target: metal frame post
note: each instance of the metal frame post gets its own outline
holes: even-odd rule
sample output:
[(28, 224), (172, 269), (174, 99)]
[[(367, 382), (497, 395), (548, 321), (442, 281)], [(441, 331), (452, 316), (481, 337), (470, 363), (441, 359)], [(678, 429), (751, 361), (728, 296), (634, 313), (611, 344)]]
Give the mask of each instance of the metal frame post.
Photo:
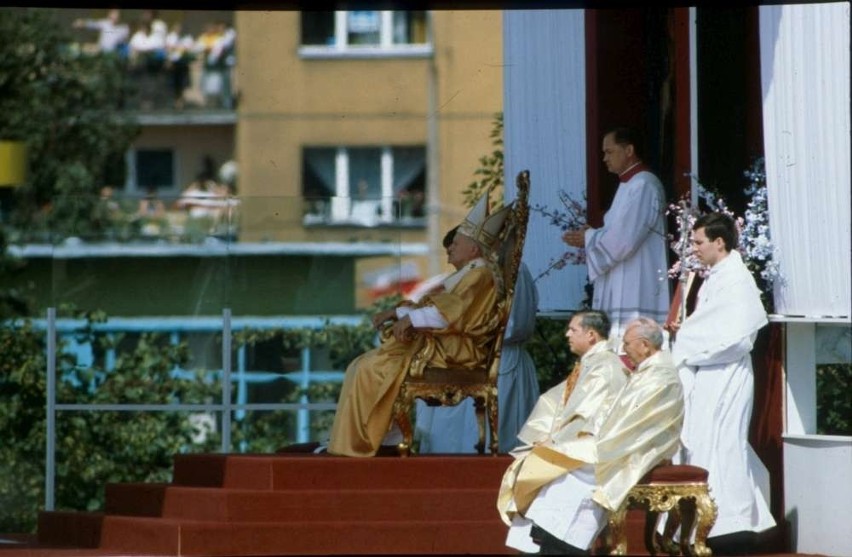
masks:
[(56, 337), (56, 311), (55, 307), (48, 307), (47, 312), (46, 343), (46, 361), (47, 365), (46, 390), (46, 451), (45, 474), (45, 510), (52, 511), (55, 507), (55, 470), (56, 466), (55, 449), (56, 389), (56, 352), (57, 348)]

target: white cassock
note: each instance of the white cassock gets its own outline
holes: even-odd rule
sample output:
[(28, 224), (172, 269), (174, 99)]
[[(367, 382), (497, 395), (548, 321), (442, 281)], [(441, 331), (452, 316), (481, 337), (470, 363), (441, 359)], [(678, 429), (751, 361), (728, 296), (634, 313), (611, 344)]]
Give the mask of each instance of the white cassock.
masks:
[[(541, 547), (534, 543), (530, 535), (533, 524), (547, 530), (550, 534), (575, 547), (583, 549), (589, 548), (606, 524), (607, 511), (593, 501), (592, 496), (596, 487), (594, 467), (590, 464), (562, 476), (544, 487), (530, 506), (525, 517), (517, 516), (513, 519), (506, 541), (507, 546), (528, 553), (538, 553)], [(515, 510), (513, 504), (510, 509)]]
[(629, 169), (621, 175), (622, 182), (619, 186), (611, 206), (604, 216), (604, 224), (600, 229), (589, 228), (585, 234), (585, 248), (589, 279), (594, 287), (592, 308), (606, 312), (612, 323), (610, 346), (617, 351), (621, 348), (621, 341), (626, 323), (639, 316), (649, 317), (661, 324), (665, 322), (670, 304), (667, 270), (665, 227), (665, 195), (662, 184), (655, 175), (640, 165)]
[(757, 331), (768, 322), (759, 291), (751, 274), (745, 266), (739, 253), (734, 250), (713, 267), (699, 290), (695, 312), (686, 318), (676, 336), (672, 357), (684, 386), (685, 412), (682, 440), (685, 447), (684, 456), (675, 460), (705, 468), (709, 473), (708, 481), (712, 495), (718, 507), (718, 517), (710, 533), (711, 537), (742, 531), (760, 532), (774, 526), (775, 522), (769, 510), (769, 473), (748, 442), (749, 426), (753, 403), (753, 374), (750, 354)]
[[(518, 275), (512, 307), (504, 336), (498, 379), (498, 440), (500, 453), (507, 453), (520, 444), (517, 435), (533, 408), (540, 394), (535, 365), (523, 345), (534, 334), (538, 295), (532, 276), (526, 265), (522, 263)], [(455, 407), (430, 407), (420, 400), (416, 400), (416, 436), (420, 438), (419, 453), (474, 453), (478, 437), (478, 429), (473, 401), (469, 397)]]

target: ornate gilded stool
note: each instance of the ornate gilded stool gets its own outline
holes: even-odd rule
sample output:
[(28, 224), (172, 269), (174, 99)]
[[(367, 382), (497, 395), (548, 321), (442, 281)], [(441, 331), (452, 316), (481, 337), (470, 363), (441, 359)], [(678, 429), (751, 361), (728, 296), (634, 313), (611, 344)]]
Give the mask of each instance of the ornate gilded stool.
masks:
[[(627, 538), (624, 524), (628, 509), (637, 508), (646, 510), (644, 537), (646, 549), (651, 555), (666, 554), (702, 557), (713, 555), (706, 543), (706, 539), (717, 518), (717, 507), (709, 492), (707, 481), (708, 473), (704, 468), (688, 465), (660, 465), (651, 470), (631, 490), (618, 510), (610, 514), (608, 528), (607, 544), (611, 555), (627, 555)], [(664, 512), (669, 512), (662, 538), (658, 540), (656, 533), (659, 515)], [(680, 545), (673, 542), (673, 536), (680, 526)], [(695, 533), (694, 543), (690, 545), (693, 529)]]

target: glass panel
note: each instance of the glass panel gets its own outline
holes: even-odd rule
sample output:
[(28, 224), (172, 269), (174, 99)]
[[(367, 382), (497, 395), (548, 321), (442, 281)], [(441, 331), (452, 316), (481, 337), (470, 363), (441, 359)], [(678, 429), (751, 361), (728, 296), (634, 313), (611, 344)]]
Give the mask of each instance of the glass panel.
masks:
[(852, 435), (852, 399), (849, 395), (852, 385), (852, 328), (847, 324), (817, 324), (815, 330), (817, 421), (817, 433), (827, 435)]
[(137, 187), (143, 191), (152, 193), (161, 188), (170, 188), (175, 186), (175, 171), (174, 151), (170, 149), (140, 149), (135, 152), (136, 157), (135, 166)]
[(335, 16), (334, 12), (328, 11), (306, 11), (301, 13), (301, 44), (306, 45), (328, 45), (330, 46), (335, 44)]
[(375, 226), (381, 218), (382, 214), (381, 198), (382, 194), (381, 149), (377, 148), (359, 148), (347, 148), (349, 164), (349, 190), (352, 201), (349, 216), (351, 222), (368, 226)]
[(427, 41), (426, 24), (426, 11), (395, 11), (393, 14), (393, 44), (425, 44)]
[(303, 179), (302, 192), (305, 197), (320, 198), (334, 196), (336, 189), (335, 183), (336, 177), (336, 164), (335, 160), (336, 148), (320, 147), (304, 147), (302, 158), (303, 162), (302, 167)]
[(236, 414), (232, 424), (232, 451), (242, 453), (273, 453), (290, 444), (296, 443), (297, 410), (281, 410), (279, 411), (249, 411), (239, 418)]
[[(231, 198), (222, 213), (222, 223), (233, 235), (215, 235), (212, 229), (203, 230), (194, 244), (183, 234), (142, 237), (97, 236), (88, 231), (92, 221), (82, 218), (68, 229), (50, 229), (52, 242), (29, 254), (15, 284), (32, 284), (33, 324), (29, 333), (24, 324), (9, 333), (30, 367), (19, 365), (17, 353), (3, 353), (14, 369), (47, 369), (44, 315), (48, 307), (58, 307), (57, 402), (70, 405), (111, 405), (105, 410), (63, 408), (57, 412), (57, 507), (98, 508), (102, 495), (72, 489), (83, 470), (70, 470), (88, 456), (87, 484), (101, 490), (106, 481), (133, 481), (114, 470), (137, 450), (152, 471), (146, 482), (170, 470), (172, 453), (180, 451), (219, 451), (222, 444), (223, 380), (226, 364), (230, 366), (231, 415), (230, 446), (235, 450), (268, 452), (293, 442), (326, 440), (343, 375), (350, 361), (375, 345), (376, 335), (361, 311), (382, 297), (393, 297), (420, 278), (416, 257), (397, 255), (402, 245), (422, 242), (423, 231), (387, 226), (368, 228), (339, 224), (323, 229), (304, 225), (299, 195)], [(19, 429), (30, 419), (27, 460), (38, 463), (33, 473), (44, 469), (45, 445), (43, 422), (43, 405), (17, 409), (1, 425)], [(366, 297), (367, 279), (383, 268), (392, 268), (393, 281)], [(74, 199), (71, 206), (92, 211), (113, 199), (96, 195)], [(223, 361), (223, 309), (231, 309), (230, 359)], [(35, 389), (33, 396), (44, 401), (44, 382), (21, 376), (18, 389)], [(38, 509), (45, 495), (11, 492), (25, 508)], [(165, 201), (165, 213), (188, 216), (189, 210)], [(394, 174), (402, 184), (406, 166), (416, 167), (416, 154)], [(372, 154), (373, 167), (378, 167), (379, 149), (372, 147), (359, 154)], [(355, 154), (355, 168), (366, 169), (365, 159)], [(172, 405), (161, 412), (149, 410), (154, 405)], [(22, 462), (18, 452), (3, 461)], [(125, 411), (116, 411), (113, 405), (132, 405)], [(103, 226), (118, 226), (107, 218)]]
[(381, 14), (379, 11), (348, 11), (347, 16), (348, 45), (378, 45), (380, 42), (380, 36)]
[(425, 217), (426, 162), (426, 151), (424, 147), (393, 147), (392, 151), (393, 161), (393, 190), (397, 197), (397, 213), (402, 220)]
[(56, 475), (55, 482), (56, 508), (93, 511), (103, 509), (104, 485), (109, 482), (169, 482), (172, 477), (173, 455), (180, 453), (202, 453), (215, 452), (219, 445), (219, 423), (211, 417), (183, 412), (148, 412), (64, 411), (57, 414)]

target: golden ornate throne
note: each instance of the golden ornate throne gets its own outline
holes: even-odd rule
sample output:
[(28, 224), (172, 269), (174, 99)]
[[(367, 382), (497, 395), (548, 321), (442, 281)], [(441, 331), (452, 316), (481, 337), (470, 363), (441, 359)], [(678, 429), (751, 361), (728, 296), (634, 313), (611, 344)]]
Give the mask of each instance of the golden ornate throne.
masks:
[(493, 345), (486, 360), (480, 367), (473, 369), (459, 369), (426, 367), (420, 377), (406, 376), (393, 407), (393, 419), (402, 431), (403, 440), (398, 446), (399, 455), (407, 457), (410, 453), (413, 436), (411, 417), (415, 399), (420, 399), (430, 406), (455, 406), (468, 397), (473, 397), (479, 432), (479, 438), (476, 448), (481, 455), (485, 451), (485, 418), (487, 413), (490, 433), (490, 453), (495, 456), (498, 451), (498, 404), (497, 381), (504, 335), (514, 296), (515, 285), (524, 245), (529, 214), (528, 196), (529, 192), (529, 172), (525, 170), (519, 173), (516, 180), (517, 192), (513, 207), (500, 235), (501, 240), (496, 251), (498, 267), (502, 273), (503, 291), (497, 305), (498, 327)]

